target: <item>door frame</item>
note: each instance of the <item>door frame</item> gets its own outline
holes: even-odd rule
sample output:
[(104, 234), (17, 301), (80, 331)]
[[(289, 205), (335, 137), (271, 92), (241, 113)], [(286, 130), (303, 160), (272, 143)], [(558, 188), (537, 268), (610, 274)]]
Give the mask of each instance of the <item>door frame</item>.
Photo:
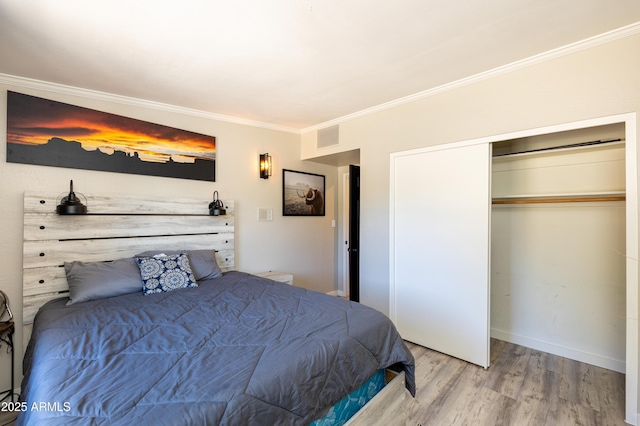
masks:
[(638, 322), (638, 309), (640, 302), (638, 281), (639, 277), (638, 258), (639, 249), (638, 220), (638, 167), (637, 134), (636, 130), (637, 122), (636, 112), (589, 119), (491, 136), (470, 140), (438, 145), (390, 154), (390, 196), (389, 207), (390, 211), (389, 234), (389, 283), (390, 317), (395, 323), (397, 315), (395, 289), (394, 204), (394, 162), (396, 157), (413, 153), (419, 153), (479, 144), (489, 144), (506, 140), (528, 137), (611, 124), (621, 123), (625, 124), (626, 224), (626, 350), (625, 365), (625, 421), (638, 426), (640, 418), (638, 414), (638, 357), (639, 353)]
[(349, 191), (350, 173), (348, 171), (342, 174), (342, 194), (341, 198), (342, 208), (342, 224), (339, 242), (340, 245), (339, 252), (341, 271), (338, 289), (338, 295), (342, 297), (349, 297), (349, 271), (348, 266), (349, 262), (348, 258), (349, 220)]

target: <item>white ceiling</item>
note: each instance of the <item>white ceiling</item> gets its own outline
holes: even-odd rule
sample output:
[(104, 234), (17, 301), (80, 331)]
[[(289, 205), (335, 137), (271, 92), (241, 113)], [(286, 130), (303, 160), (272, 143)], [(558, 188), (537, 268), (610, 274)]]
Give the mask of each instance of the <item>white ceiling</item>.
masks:
[(313, 0), (37, 0), (0, 0), (0, 73), (140, 99), (294, 129), (304, 129), (424, 91), (614, 30), (640, 21), (640, 0)]

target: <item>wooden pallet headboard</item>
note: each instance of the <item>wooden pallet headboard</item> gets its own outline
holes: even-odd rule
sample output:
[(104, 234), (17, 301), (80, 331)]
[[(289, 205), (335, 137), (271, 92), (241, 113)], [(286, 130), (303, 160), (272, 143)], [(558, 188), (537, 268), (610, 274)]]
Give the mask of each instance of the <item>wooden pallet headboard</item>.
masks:
[(184, 199), (152, 197), (114, 196), (87, 196), (88, 215), (57, 215), (55, 211), (61, 194), (26, 192), (24, 196), (23, 292), (23, 325), (31, 324), (39, 308), (48, 301), (57, 298), (68, 296), (68, 286), (63, 266), (64, 262), (77, 261), (102, 261), (128, 257), (147, 250), (215, 249), (217, 262), (223, 272), (234, 268), (234, 202), (225, 202), (226, 216), (209, 216), (208, 205), (211, 200), (201, 199)]

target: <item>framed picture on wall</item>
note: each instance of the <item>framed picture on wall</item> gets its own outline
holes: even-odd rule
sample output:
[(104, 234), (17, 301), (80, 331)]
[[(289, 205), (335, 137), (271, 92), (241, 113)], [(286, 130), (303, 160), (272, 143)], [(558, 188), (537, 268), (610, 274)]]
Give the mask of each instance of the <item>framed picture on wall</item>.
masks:
[(325, 176), (323, 175), (283, 169), (283, 216), (325, 216)]
[(215, 137), (55, 101), (24, 94), (7, 91), (7, 162), (155, 176), (210, 181), (215, 181), (216, 155), (216, 141)]

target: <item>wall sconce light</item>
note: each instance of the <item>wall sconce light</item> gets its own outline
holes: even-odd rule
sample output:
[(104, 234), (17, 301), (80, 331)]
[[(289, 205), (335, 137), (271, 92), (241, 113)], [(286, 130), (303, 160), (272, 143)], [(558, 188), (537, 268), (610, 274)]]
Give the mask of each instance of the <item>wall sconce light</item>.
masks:
[(260, 170), (260, 178), (264, 179), (268, 179), (272, 174), (272, 160), (271, 156), (267, 153), (263, 154), (260, 154), (259, 158)]
[(213, 200), (209, 205), (209, 214), (214, 216), (225, 215), (226, 215), (226, 211), (223, 204), (221, 200), (218, 199), (218, 192), (214, 190), (213, 196)]
[[(62, 198), (56, 208), (56, 213), (60, 215), (79, 215), (87, 213), (87, 206), (83, 204), (80, 198), (78, 198), (76, 194), (73, 190), (73, 182), (71, 179), (70, 184), (70, 191), (68, 195)], [(78, 193), (84, 198), (86, 204), (86, 197), (82, 194)]]

